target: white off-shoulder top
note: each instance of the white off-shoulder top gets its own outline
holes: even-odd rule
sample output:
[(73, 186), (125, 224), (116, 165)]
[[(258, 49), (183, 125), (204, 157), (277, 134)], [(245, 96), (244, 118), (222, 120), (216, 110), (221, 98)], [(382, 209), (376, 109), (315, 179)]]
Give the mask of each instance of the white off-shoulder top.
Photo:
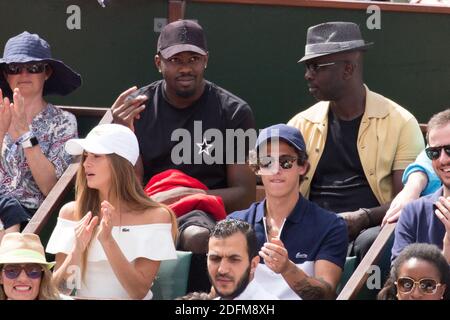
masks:
[[(126, 226), (115, 226), (112, 230), (112, 235), (125, 257), (131, 262), (138, 258), (145, 258), (158, 261), (175, 259), (177, 258), (175, 246), (171, 233), (172, 224), (162, 223)], [(86, 269), (82, 280), (77, 282), (81, 285), (76, 291), (76, 296), (94, 298), (130, 299), (129, 295), (119, 282), (107, 258), (102, 246), (96, 236), (92, 240), (88, 249)], [(75, 239), (75, 228), (79, 222), (59, 218), (47, 245), (46, 251), (51, 254), (62, 253), (68, 254), (72, 252)], [(153, 295), (150, 289), (148, 293), (144, 299), (151, 299)]]

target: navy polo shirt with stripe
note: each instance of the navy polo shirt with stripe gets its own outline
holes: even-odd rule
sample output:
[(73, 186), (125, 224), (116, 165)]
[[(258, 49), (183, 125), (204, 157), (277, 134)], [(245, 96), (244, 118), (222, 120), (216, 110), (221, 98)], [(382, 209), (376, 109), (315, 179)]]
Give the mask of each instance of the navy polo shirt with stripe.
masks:
[[(281, 231), (280, 239), (283, 243), (288, 252), (289, 259), (310, 276), (314, 276), (314, 263), (318, 260), (326, 260), (331, 262), (342, 268), (344, 267), (347, 252), (348, 242), (347, 226), (344, 220), (339, 216), (320, 207), (316, 204), (300, 196), (299, 200), (293, 210), (287, 218)], [(251, 224), (255, 230), (259, 247), (262, 247), (267, 240), (263, 221), (265, 204), (265, 200), (252, 204), (248, 209), (232, 213), (227, 217), (243, 220)], [(262, 284), (270, 285), (271, 291), (275, 293), (281, 299), (299, 299), (280, 275), (276, 275), (265, 266), (262, 258), (255, 275), (255, 279)]]

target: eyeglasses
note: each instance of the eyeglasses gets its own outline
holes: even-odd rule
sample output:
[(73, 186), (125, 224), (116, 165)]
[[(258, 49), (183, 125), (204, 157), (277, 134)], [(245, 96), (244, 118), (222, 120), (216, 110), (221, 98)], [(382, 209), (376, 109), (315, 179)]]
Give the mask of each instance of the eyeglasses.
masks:
[(161, 57), (162, 59), (163, 60), (167, 63), (174, 66), (182, 66), (186, 64), (190, 66), (197, 66), (203, 62), (202, 56), (200, 55), (195, 55), (190, 57), (188, 57), (190, 58), (186, 61), (175, 56), (168, 58), (170, 59), (165, 59)]
[(45, 68), (47, 67), (47, 63), (35, 63), (33, 64), (7, 64), (4, 69), (7, 74), (12, 75), (16, 75), (21, 73), (24, 67), (25, 69), (26, 67), (27, 72), (31, 74), (36, 74), (44, 72)]
[(42, 275), (43, 269), (40, 265), (36, 264), (28, 264), (26, 265), (5, 265), (2, 270), (5, 275), (8, 279), (16, 279), (21, 274), (22, 270), (24, 270), (27, 276), (31, 279), (37, 279), (41, 277)]
[(281, 168), (285, 170), (291, 169), (293, 167), (293, 163), (298, 160), (296, 159), (298, 158), (288, 155), (283, 155), (278, 158), (278, 159), (274, 157), (270, 156), (260, 157), (258, 163), (259, 168), (262, 169), (267, 169), (272, 168), (274, 164), (278, 162)]
[(308, 62), (310, 63), (305, 63), (305, 66), (307, 70), (313, 73), (315, 73), (321, 68), (329, 66), (334, 65), (341, 62), (348, 62), (345, 60), (340, 60), (332, 62), (319, 64), (320, 63)]
[(426, 154), (429, 159), (431, 160), (435, 160), (439, 158), (441, 154), (441, 150), (443, 149), (447, 155), (448, 156), (450, 157), (450, 145), (444, 145), (446, 146), (434, 147), (429, 147), (425, 149)]
[(432, 294), (436, 293), (437, 288), (442, 285), (435, 280), (430, 278), (423, 278), (418, 281), (408, 277), (402, 277), (397, 279), (394, 283), (396, 285), (399, 292), (407, 294), (412, 292), (416, 284), (417, 285), (421, 293), (426, 294)]

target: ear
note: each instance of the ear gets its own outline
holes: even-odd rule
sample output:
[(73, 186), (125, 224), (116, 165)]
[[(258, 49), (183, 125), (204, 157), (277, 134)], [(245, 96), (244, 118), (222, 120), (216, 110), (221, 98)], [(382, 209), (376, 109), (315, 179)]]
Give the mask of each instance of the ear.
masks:
[(45, 75), (45, 80), (48, 80), (51, 76), (53, 74), (53, 70), (51, 66), (48, 64), (45, 70), (46, 76)]
[(305, 163), (301, 166), (298, 167), (298, 172), (300, 176), (303, 176), (307, 174), (310, 168), (310, 164), (309, 161), (305, 161)]
[(250, 265), (250, 273), (253, 275), (260, 261), (260, 257), (258, 256), (256, 256), (251, 260)]
[(205, 64), (204, 68), (206, 69), (208, 64), (209, 58), (209, 53), (207, 53), (205, 57)]
[(159, 72), (161, 72), (161, 59), (159, 55), (157, 53), (154, 57), (154, 59), (155, 65)]
[(442, 291), (441, 298), (442, 299), (444, 299), (444, 295), (446, 291), (446, 284), (442, 284), (444, 285), (440, 286)]
[(356, 69), (356, 63), (352, 62), (346, 62), (345, 64), (343, 76), (344, 80), (347, 80), (353, 77), (354, 74)]

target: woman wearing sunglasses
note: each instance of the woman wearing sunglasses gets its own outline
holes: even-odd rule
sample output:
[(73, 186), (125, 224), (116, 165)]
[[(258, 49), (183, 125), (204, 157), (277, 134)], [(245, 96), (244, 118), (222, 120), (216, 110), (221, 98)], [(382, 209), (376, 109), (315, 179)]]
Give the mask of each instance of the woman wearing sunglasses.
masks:
[(2, 240), (0, 247), (0, 268), (1, 272), (0, 281), (0, 300), (10, 299), (11, 300), (55, 300), (60, 299), (59, 293), (52, 281), (52, 274), (50, 270), (54, 264), (46, 261), (43, 247), (39, 238), (36, 234), (9, 233)]
[(415, 243), (406, 247), (393, 263), (389, 277), (378, 296), (378, 300), (442, 300), (440, 299), (450, 300), (450, 268), (440, 249), (434, 245), (421, 243)]
[(0, 219), (6, 232), (15, 232), (28, 221), (50, 191), (71, 161), (71, 156), (64, 152), (64, 142), (77, 136), (77, 126), (75, 117), (71, 114), (61, 110), (46, 101), (44, 96), (52, 94), (67, 95), (81, 85), (81, 77), (61, 61), (52, 58), (49, 44), (37, 35), (24, 32), (7, 40), (0, 63), (0, 141), (2, 145), (0, 159)]
[(86, 139), (72, 139), (67, 142), (66, 151), (73, 155), (82, 155), (76, 183), (76, 199), (62, 208), (55, 228), (48, 243), (47, 251), (56, 255), (56, 264), (54, 278), (59, 286), (69, 289), (67, 293), (75, 289), (75, 295), (82, 298), (151, 299), (153, 294), (150, 290), (162, 260), (177, 259), (174, 242), (177, 232), (177, 224), (174, 214), (166, 207), (150, 199), (144, 192), (135, 174), (134, 166), (139, 156), (139, 148), (137, 138), (129, 128), (116, 124), (104, 124), (96, 127), (87, 135)]

